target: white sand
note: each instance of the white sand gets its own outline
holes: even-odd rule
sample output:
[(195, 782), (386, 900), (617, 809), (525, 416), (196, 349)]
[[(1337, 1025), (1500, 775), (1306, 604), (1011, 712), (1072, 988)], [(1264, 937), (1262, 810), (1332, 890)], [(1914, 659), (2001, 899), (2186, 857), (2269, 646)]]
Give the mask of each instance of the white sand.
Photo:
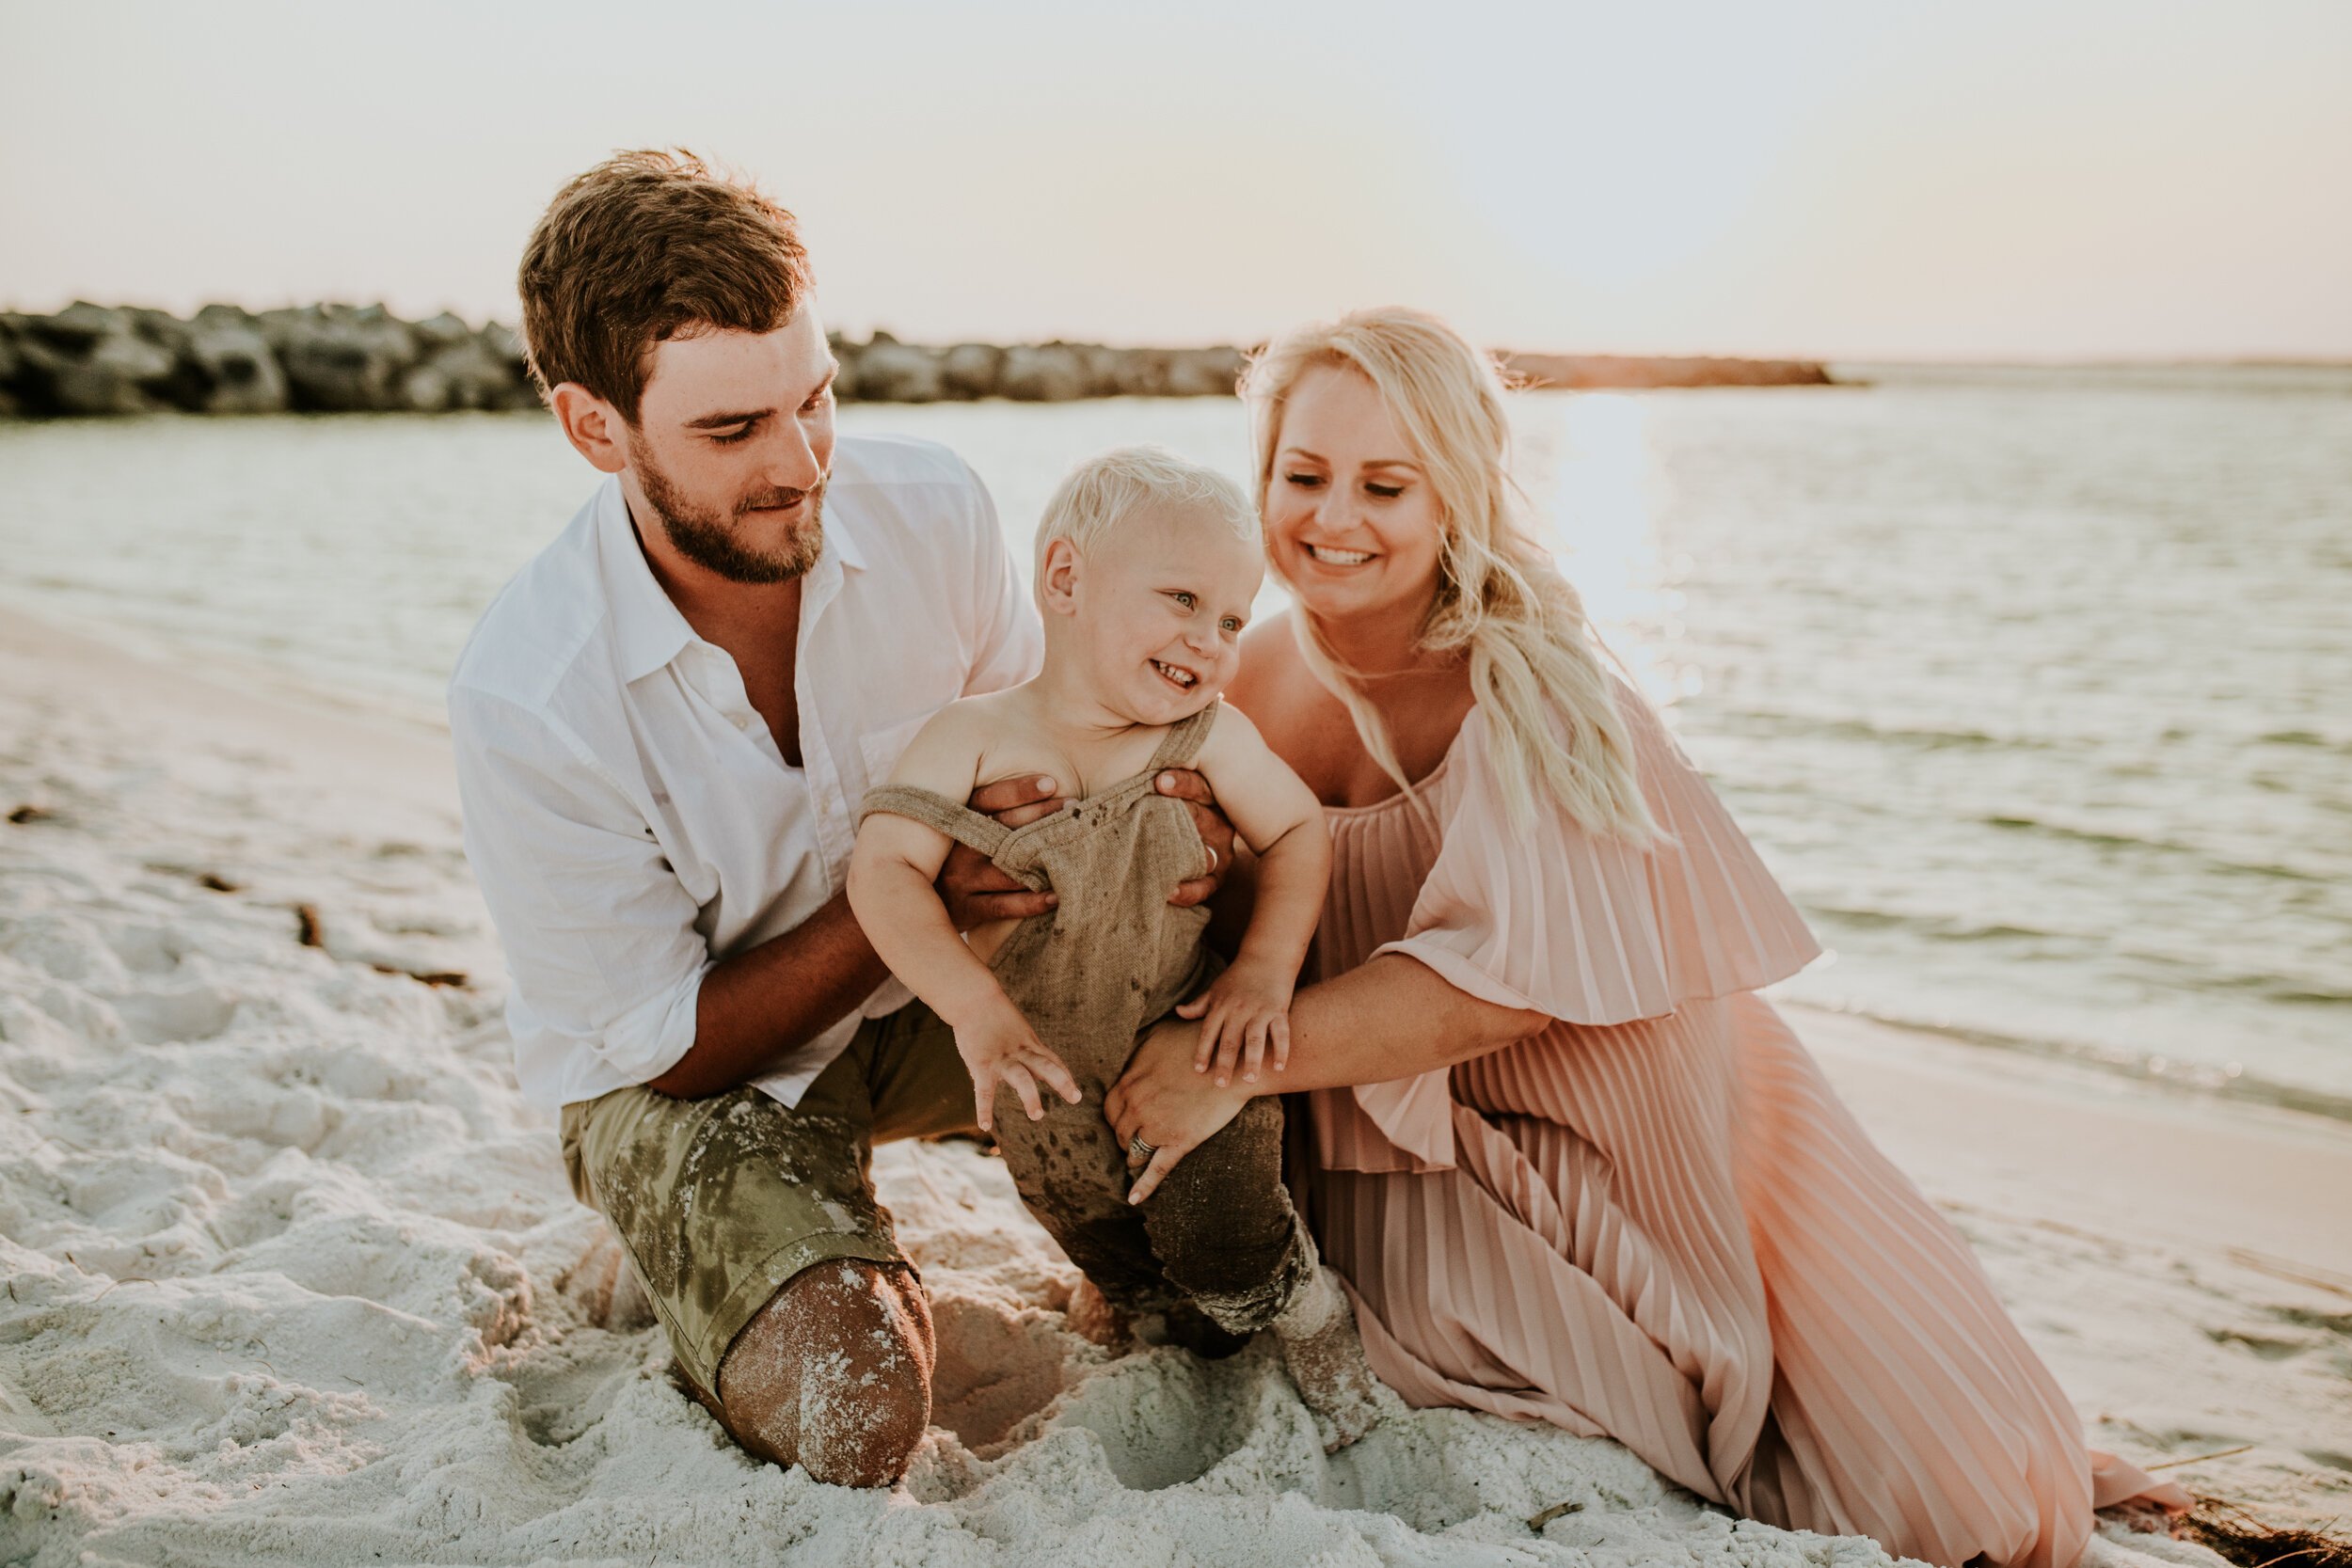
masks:
[[(572, 1276), (602, 1224), (567, 1196), (548, 1120), (520, 1106), (510, 1081), (497, 948), (459, 851), (444, 736), (269, 693), (258, 673), (164, 660), (11, 616), (0, 621), (0, 812), (29, 803), (52, 814), (0, 834), (0, 1563), (734, 1562), (1184, 1564), (1877, 1563), (1872, 1544), (1783, 1533), (1702, 1511), (1613, 1445), (1460, 1412), (1416, 1413), (1334, 1461), (1321, 1456), (1305, 1412), (1262, 1347), (1213, 1367), (1164, 1349), (1109, 1356), (1063, 1326), (1073, 1273), (1020, 1211), (999, 1164), (962, 1144), (883, 1150), (877, 1177), (933, 1294), (942, 1343), (938, 1428), (896, 1492), (844, 1492), (744, 1458), (666, 1377), (660, 1335), (592, 1325), (596, 1280)], [(2352, 1512), (2352, 1146), (2343, 1129), (2049, 1072), (1843, 1018), (1800, 1021), (1867, 1124), (1953, 1214), (2104, 1443), (2146, 1462), (2253, 1445), (2178, 1476), (2305, 1522)], [(325, 948), (301, 946), (295, 905), (316, 910)], [(2092, 1555), (2111, 1566), (2138, 1553), (2103, 1540)], [(432, 987), (409, 974), (455, 971), (468, 984)], [(1528, 1518), (1578, 1503), (1534, 1533)]]

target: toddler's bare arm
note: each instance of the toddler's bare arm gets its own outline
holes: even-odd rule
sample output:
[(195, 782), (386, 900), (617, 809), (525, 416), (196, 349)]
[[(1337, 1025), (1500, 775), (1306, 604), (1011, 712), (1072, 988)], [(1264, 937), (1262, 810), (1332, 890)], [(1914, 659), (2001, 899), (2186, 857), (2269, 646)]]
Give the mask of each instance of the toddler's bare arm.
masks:
[(1196, 1066), (1205, 1070), (1214, 1059), (1220, 1083), (1227, 1082), (1238, 1060), (1246, 1078), (1254, 1080), (1261, 1061), (1270, 1053), (1277, 1071), (1286, 1067), (1289, 1051), (1287, 1012), (1290, 997), (1323, 908), (1332, 855), (1321, 806), (1311, 790), (1266, 745), (1248, 717), (1230, 707), (1223, 708), (1196, 762), (1243, 840), (1257, 856), (1254, 906), (1233, 964), (1204, 994), (1179, 1011), (1205, 1020)]
[[(1080, 1093), (1066, 1067), (1039, 1039), (990, 972), (958, 934), (934, 884), (954, 841), (936, 829), (907, 817), (877, 811), (859, 827), (846, 887), (850, 903), (874, 949), (896, 975), (954, 1029), (958, 1047), (974, 1077), (977, 1125), (990, 1130), (997, 1084), (1011, 1085), (1032, 1120), (1043, 1115), (1036, 1083), (1041, 1079), (1073, 1104)], [(956, 704), (923, 727), (894, 771), (891, 780), (961, 801), (972, 789), (979, 754), (977, 734)]]

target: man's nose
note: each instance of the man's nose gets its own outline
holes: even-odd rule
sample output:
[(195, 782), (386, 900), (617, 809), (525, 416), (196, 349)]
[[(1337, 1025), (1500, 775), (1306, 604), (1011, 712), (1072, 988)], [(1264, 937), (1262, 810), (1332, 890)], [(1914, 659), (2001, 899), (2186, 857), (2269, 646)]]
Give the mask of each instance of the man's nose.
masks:
[(823, 476), (821, 465), (806, 432), (797, 419), (778, 421), (777, 435), (763, 453), (765, 459), (763, 477), (775, 487), (802, 490), (814, 489)]

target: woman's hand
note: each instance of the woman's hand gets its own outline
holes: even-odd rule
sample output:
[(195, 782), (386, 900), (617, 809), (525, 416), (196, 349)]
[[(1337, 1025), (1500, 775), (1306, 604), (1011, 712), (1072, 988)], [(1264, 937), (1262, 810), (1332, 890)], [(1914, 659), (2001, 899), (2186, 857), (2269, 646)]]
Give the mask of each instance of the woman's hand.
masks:
[(1169, 1020), (1154, 1027), (1145, 1037), (1121, 1076), (1105, 1096), (1104, 1113), (1122, 1147), (1131, 1147), (1137, 1135), (1154, 1150), (1128, 1195), (1130, 1203), (1141, 1203), (1185, 1156), (1228, 1124), (1254, 1095), (1246, 1085), (1219, 1085), (1193, 1067), (1200, 1026), (1186, 1021)]

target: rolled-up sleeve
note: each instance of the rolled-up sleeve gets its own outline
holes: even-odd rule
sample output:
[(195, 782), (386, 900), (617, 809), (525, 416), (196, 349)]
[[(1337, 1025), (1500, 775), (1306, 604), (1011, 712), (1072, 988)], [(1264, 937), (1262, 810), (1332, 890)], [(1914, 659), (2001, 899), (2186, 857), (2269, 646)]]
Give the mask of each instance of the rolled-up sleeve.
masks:
[(557, 1104), (660, 1076), (693, 1044), (699, 987), (713, 961), (695, 924), (698, 911), (641, 813), (619, 785), (550, 720), (491, 693), (456, 687), (449, 698), (467, 851), (505, 952), (513, 986), (508, 1013), (527, 1094)]

